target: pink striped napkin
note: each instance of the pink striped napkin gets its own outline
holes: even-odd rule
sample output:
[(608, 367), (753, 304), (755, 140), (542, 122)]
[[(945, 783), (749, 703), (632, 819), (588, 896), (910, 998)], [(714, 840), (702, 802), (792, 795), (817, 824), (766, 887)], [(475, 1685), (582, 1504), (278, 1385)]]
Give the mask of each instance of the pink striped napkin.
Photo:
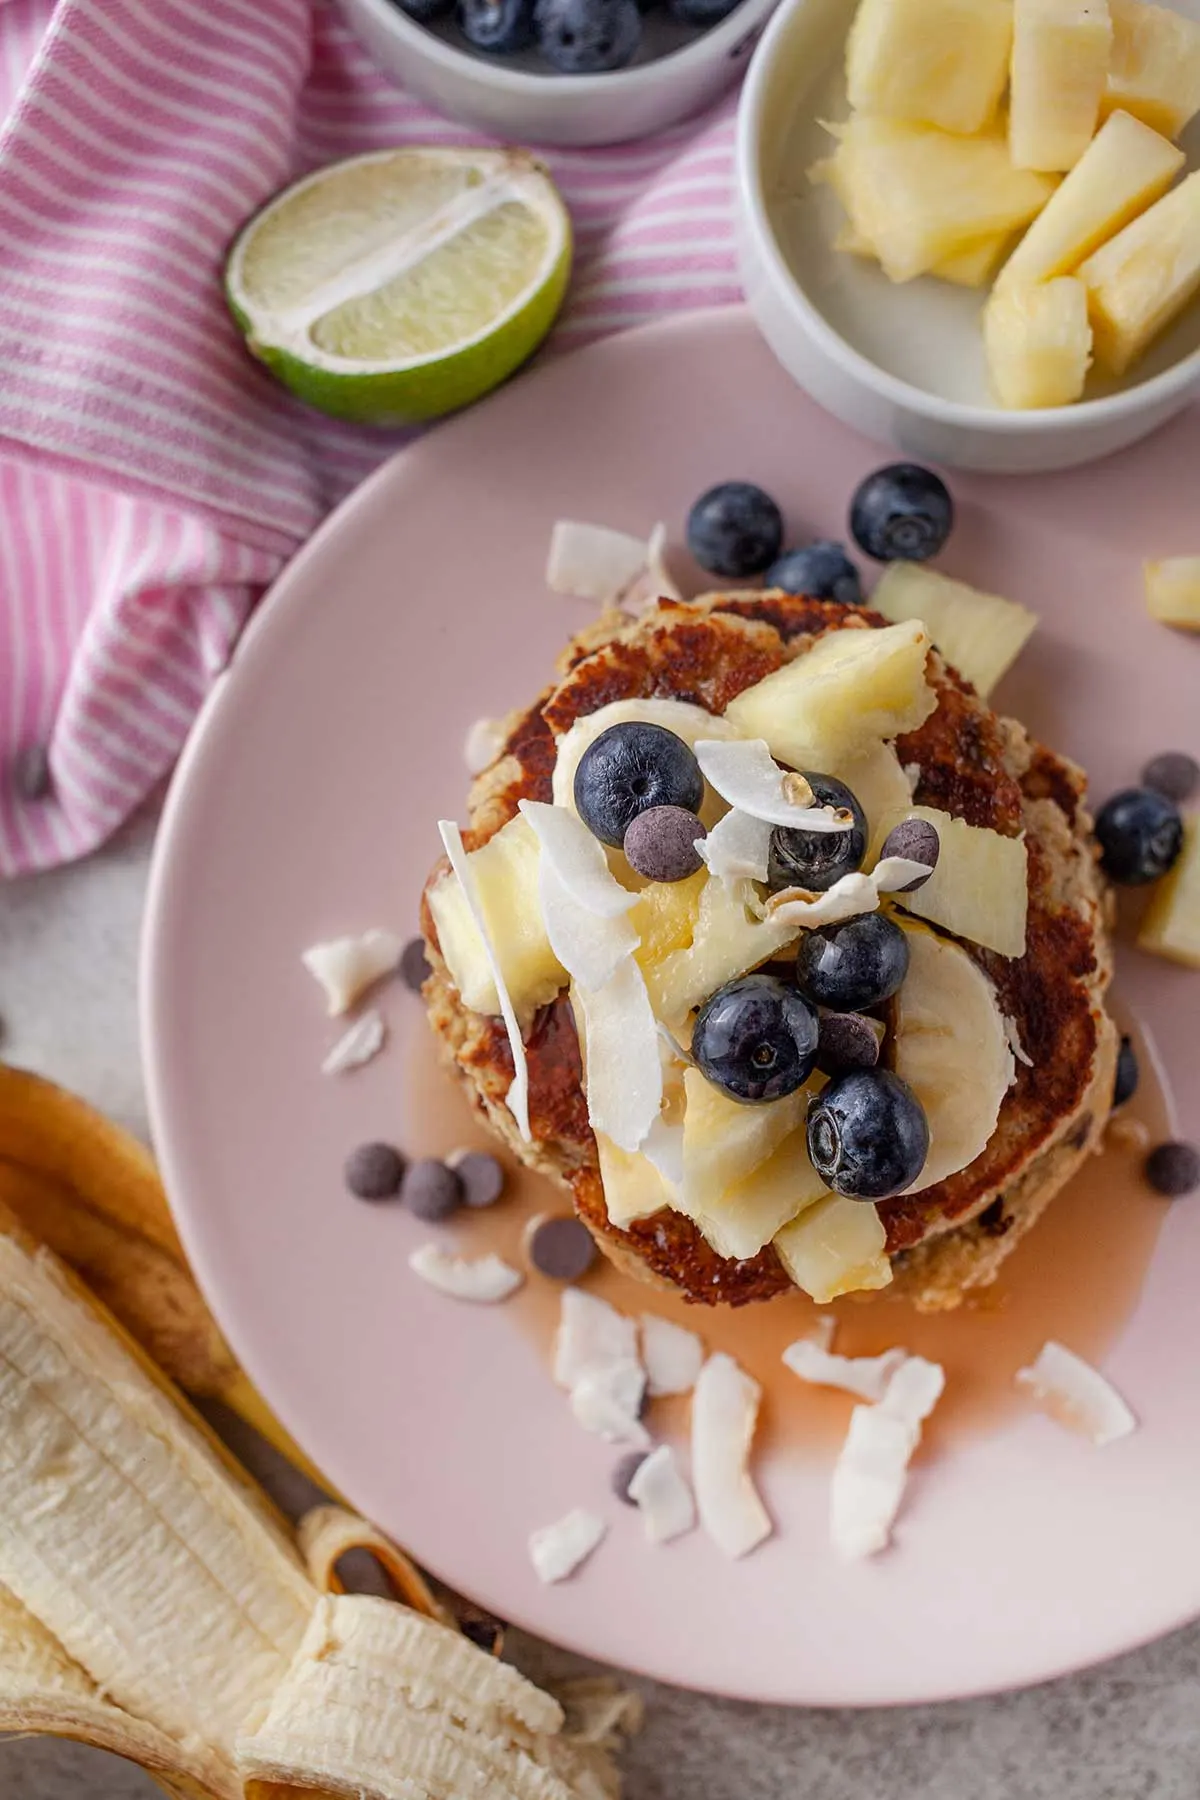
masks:
[[(226, 248), (243, 219), (286, 180), (328, 160), (399, 142), (478, 142), (380, 77), (326, 0), (0, 0), (0, 710), (0, 876), (79, 856), (104, 840), (161, 781), (258, 595), (325, 512), (404, 439), (329, 422), (301, 409), (248, 360), (224, 311), (219, 280)], [(730, 222), (733, 99), (714, 114), (640, 145), (547, 155), (578, 224), (578, 267), (567, 312), (554, 341), (560, 349), (678, 308), (737, 300)]]

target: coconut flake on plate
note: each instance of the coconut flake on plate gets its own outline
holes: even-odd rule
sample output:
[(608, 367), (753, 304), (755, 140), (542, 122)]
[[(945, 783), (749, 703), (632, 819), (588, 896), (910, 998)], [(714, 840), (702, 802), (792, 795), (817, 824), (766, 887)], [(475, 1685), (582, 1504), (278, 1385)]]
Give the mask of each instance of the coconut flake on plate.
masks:
[(439, 820), (438, 827), (448, 859), (459, 881), (463, 896), (478, 933), (492, 977), (514, 1064), (514, 1077), (505, 1098), (523, 1141), (532, 1142), (528, 1108), (529, 1094), (527, 1061), (518, 1018), (490, 934), (485, 913), (480, 901), (459, 828), (453, 821)]
[(646, 1376), (639, 1359), (627, 1357), (605, 1361), (584, 1369), (571, 1387), (570, 1402), (573, 1416), (584, 1429), (610, 1443), (641, 1449), (648, 1449), (652, 1439), (639, 1418), (646, 1391)]
[(600, 917), (581, 906), (560, 878), (553, 863), (542, 854), (538, 870), (538, 901), (547, 938), (555, 957), (579, 987), (591, 993), (606, 986), (639, 943), (638, 935), (625, 917)]
[(468, 772), (473, 775), (479, 775), (496, 760), (505, 744), (506, 734), (502, 722), (488, 718), (479, 718), (469, 728), (463, 744), (463, 759)]
[(329, 1051), (321, 1065), (321, 1073), (332, 1076), (344, 1073), (367, 1064), (380, 1052), (386, 1042), (387, 1028), (384, 1019), (377, 1009), (372, 1008), (355, 1021)]
[(835, 1467), (831, 1487), (831, 1538), (835, 1549), (847, 1560), (859, 1560), (886, 1549), (904, 1494), (909, 1463), (920, 1440), (922, 1424), (944, 1389), (944, 1370), (921, 1357), (907, 1357), (891, 1377), (880, 1403), (855, 1407), (847, 1436)]
[(528, 1541), (529, 1553), (535, 1572), (541, 1581), (550, 1584), (566, 1579), (593, 1553), (607, 1533), (607, 1525), (599, 1517), (583, 1508), (576, 1508), (557, 1522), (532, 1532)]
[(553, 526), (545, 576), (547, 586), (556, 594), (589, 600), (605, 605), (616, 603), (647, 569), (648, 546), (645, 540), (614, 529), (570, 520), (558, 520)]
[(1058, 1342), (1048, 1340), (1031, 1366), (1019, 1370), (1014, 1378), (1018, 1386), (1029, 1392), (1036, 1403), (1058, 1422), (1088, 1438), (1095, 1446), (1103, 1446), (1130, 1435), (1137, 1427), (1136, 1417), (1116, 1388), (1090, 1364)]
[(906, 1350), (895, 1348), (873, 1357), (847, 1357), (831, 1353), (810, 1338), (802, 1338), (789, 1345), (782, 1353), (782, 1361), (799, 1379), (814, 1385), (838, 1388), (869, 1402), (877, 1402), (883, 1399), (892, 1377), (907, 1358)]
[(302, 952), (300, 961), (326, 992), (328, 1016), (335, 1017), (345, 1013), (368, 987), (396, 970), (404, 947), (402, 940), (389, 930), (374, 928), (356, 936), (347, 936), (314, 944)]
[(569, 1286), (561, 1293), (560, 1318), (555, 1341), (552, 1374), (556, 1385), (572, 1390), (583, 1375), (600, 1367), (638, 1360), (637, 1322), (621, 1313), (607, 1302), (580, 1288)]
[(551, 867), (563, 886), (580, 907), (599, 918), (614, 919), (628, 912), (638, 899), (637, 893), (624, 888), (611, 873), (602, 845), (577, 815), (566, 807), (522, 799), (517, 805), (539, 841), (541, 861)]
[(704, 1346), (699, 1336), (686, 1328), (655, 1315), (643, 1314), (641, 1318), (641, 1352), (647, 1378), (647, 1392), (652, 1397), (682, 1395), (692, 1391), (704, 1362)]
[(692, 1460), (694, 1485), (701, 1524), (711, 1539), (728, 1555), (735, 1558), (745, 1555), (772, 1533), (771, 1523), (753, 1482), (748, 1465), (761, 1396), (761, 1386), (726, 1353), (716, 1353), (703, 1366), (695, 1386), (692, 1403)]
[(660, 1114), (664, 1087), (658, 1028), (642, 973), (632, 956), (626, 956), (606, 983), (591, 991), (579, 985), (571, 994), (583, 1040), (586, 1094), (590, 1124), (625, 1151), (638, 1151)]
[[(694, 752), (707, 783), (732, 806), (770, 824), (822, 833), (842, 832), (850, 828), (851, 816), (828, 806), (814, 805), (812, 791), (802, 777), (790, 776), (773, 758), (764, 739), (708, 739), (695, 742)], [(789, 797), (789, 786), (798, 794), (798, 798)]]
[(409, 1267), (426, 1283), (449, 1297), (477, 1303), (498, 1303), (508, 1298), (523, 1285), (524, 1276), (493, 1253), (474, 1259), (456, 1257), (436, 1244), (428, 1243), (413, 1251), (409, 1257)]
[(712, 877), (722, 880), (729, 887), (747, 880), (762, 882), (767, 880), (771, 837), (774, 829), (771, 823), (734, 807), (719, 820), (705, 838), (697, 840), (696, 849)]
[(652, 1451), (639, 1466), (628, 1485), (627, 1494), (640, 1511), (648, 1540), (653, 1543), (666, 1543), (693, 1529), (696, 1522), (696, 1507), (694, 1497), (670, 1446), (664, 1444)]

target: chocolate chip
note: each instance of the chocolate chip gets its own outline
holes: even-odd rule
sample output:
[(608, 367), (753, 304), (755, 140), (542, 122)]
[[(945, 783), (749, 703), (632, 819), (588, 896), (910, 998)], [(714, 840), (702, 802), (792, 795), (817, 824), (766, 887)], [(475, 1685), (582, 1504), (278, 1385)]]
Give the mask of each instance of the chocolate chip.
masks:
[(401, 955), (398, 967), (402, 982), (412, 991), (419, 992), (432, 972), (427, 956), (424, 941), (420, 938), (415, 938), (407, 943)]
[(1200, 764), (1190, 754), (1179, 752), (1167, 752), (1154, 757), (1142, 771), (1142, 784), (1176, 803), (1189, 799), (1200, 785)]
[(1005, 1215), (1003, 1197), (992, 1202), (978, 1217), (978, 1227), (989, 1236), (1000, 1237), (1006, 1234), (1011, 1226), (1012, 1220)]
[(1137, 1057), (1130, 1037), (1126, 1035), (1121, 1038), (1116, 1067), (1112, 1105), (1115, 1110), (1127, 1103), (1136, 1092), (1139, 1081), (1139, 1067)]
[[(940, 853), (940, 839), (937, 830), (929, 821), (915, 818), (902, 821), (888, 834), (880, 851), (880, 858), (899, 857), (925, 864), (931, 871), (936, 867)], [(926, 875), (916, 879), (897, 891), (906, 893), (914, 891), (924, 885), (930, 876)]]
[(613, 1490), (619, 1499), (631, 1506), (636, 1504), (628, 1492), (631, 1482), (646, 1459), (648, 1452), (634, 1451), (623, 1456), (613, 1469), (611, 1480)]
[(414, 1216), (428, 1223), (440, 1222), (451, 1216), (463, 1201), (463, 1187), (457, 1173), (437, 1158), (421, 1158), (411, 1164), (405, 1174), (400, 1193), (401, 1201)]
[(344, 1178), (347, 1189), (358, 1198), (369, 1200), (387, 1199), (396, 1195), (400, 1189), (405, 1169), (404, 1159), (398, 1150), (385, 1142), (367, 1142), (359, 1146), (348, 1156), (344, 1165)]
[(527, 1240), (527, 1252), (531, 1263), (538, 1272), (556, 1281), (573, 1282), (588, 1272), (596, 1257), (595, 1244), (586, 1226), (574, 1216), (560, 1215), (533, 1221)]
[(504, 1168), (497, 1158), (486, 1152), (464, 1151), (452, 1153), (445, 1162), (456, 1174), (461, 1185), (463, 1203), (471, 1209), (482, 1209), (493, 1205), (502, 1195), (506, 1180)]
[(659, 882), (676, 882), (687, 878), (701, 868), (703, 860), (696, 847), (697, 842), (707, 835), (705, 827), (694, 813), (683, 807), (668, 805), (651, 808), (635, 817), (626, 831), (623, 843), (624, 852), (633, 869), (649, 880)]
[(882, 1033), (877, 1022), (858, 1014), (848, 1013), (827, 1013), (820, 1016), (817, 1055), (817, 1066), (822, 1072), (832, 1076), (857, 1068), (872, 1068), (878, 1063)]
[(498, 1655), (502, 1648), (506, 1628), (501, 1621), (487, 1614), (472, 1612), (458, 1616), (459, 1629), (468, 1640), (490, 1655)]
[(1155, 1190), (1166, 1197), (1177, 1198), (1195, 1191), (1200, 1185), (1200, 1150), (1190, 1143), (1169, 1141), (1156, 1147), (1146, 1159), (1145, 1168), (1146, 1178)]
[(12, 783), (18, 798), (26, 802), (35, 803), (46, 799), (52, 791), (52, 779), (48, 749), (45, 745), (35, 744), (27, 747), (16, 755), (12, 769)]

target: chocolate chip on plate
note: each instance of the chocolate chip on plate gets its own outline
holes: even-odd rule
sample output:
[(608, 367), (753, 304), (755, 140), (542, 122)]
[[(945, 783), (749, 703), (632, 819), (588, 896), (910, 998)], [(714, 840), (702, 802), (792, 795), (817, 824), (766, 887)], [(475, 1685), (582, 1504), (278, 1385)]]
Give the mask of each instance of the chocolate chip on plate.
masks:
[[(901, 822), (888, 834), (881, 849), (880, 858), (901, 857), (927, 866), (931, 872), (936, 868), (940, 853), (940, 839), (937, 830), (929, 821), (921, 819), (908, 819)], [(907, 884), (900, 892), (912, 892), (924, 885), (930, 877), (926, 874)]]
[(476, 1151), (456, 1151), (446, 1157), (446, 1164), (456, 1174), (461, 1185), (463, 1204), (472, 1209), (481, 1209), (489, 1207), (499, 1200), (504, 1190), (506, 1178), (504, 1167), (496, 1157), (486, 1152)]
[(405, 1174), (400, 1193), (401, 1201), (414, 1216), (428, 1223), (436, 1223), (447, 1219), (459, 1208), (463, 1199), (463, 1187), (457, 1172), (437, 1158), (422, 1158), (410, 1164)]
[(1200, 764), (1191, 755), (1181, 752), (1165, 752), (1152, 759), (1142, 771), (1142, 784), (1176, 803), (1189, 799), (1200, 785)]
[(1146, 1159), (1145, 1174), (1151, 1186), (1165, 1197), (1176, 1198), (1192, 1193), (1200, 1186), (1200, 1150), (1190, 1142), (1168, 1141), (1156, 1147)]
[(631, 866), (648, 880), (658, 882), (678, 882), (692, 875), (702, 866), (702, 859), (695, 845), (707, 835), (706, 829), (694, 812), (676, 805), (665, 805), (650, 808), (634, 817), (625, 834), (622, 847)]
[(347, 1158), (344, 1165), (344, 1177), (346, 1188), (356, 1197), (367, 1200), (379, 1200), (393, 1197), (399, 1192), (405, 1171), (405, 1160), (396, 1148), (384, 1142), (377, 1141), (360, 1144)]
[(596, 1256), (595, 1244), (586, 1226), (574, 1216), (556, 1215), (533, 1220), (529, 1229), (526, 1246), (530, 1262), (538, 1272), (551, 1279), (567, 1283), (581, 1278), (591, 1268)]
[(419, 992), (432, 971), (427, 956), (424, 941), (420, 938), (414, 938), (405, 945), (398, 964), (399, 973), (404, 984), (414, 992)]
[(636, 1504), (629, 1492), (630, 1485), (639, 1468), (646, 1459), (648, 1452), (634, 1451), (623, 1456), (613, 1469), (611, 1479), (613, 1491), (620, 1500), (630, 1505)]
[(878, 1063), (882, 1033), (879, 1023), (860, 1014), (831, 1012), (820, 1016), (816, 1064), (822, 1072), (832, 1076), (857, 1068), (870, 1069)]

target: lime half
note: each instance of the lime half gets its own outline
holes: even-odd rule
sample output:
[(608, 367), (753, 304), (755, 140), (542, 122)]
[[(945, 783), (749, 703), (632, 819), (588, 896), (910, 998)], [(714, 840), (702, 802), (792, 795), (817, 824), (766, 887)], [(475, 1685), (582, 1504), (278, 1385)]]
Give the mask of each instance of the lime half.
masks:
[(330, 415), (376, 424), (414, 423), (465, 406), (495, 387), (526, 361), (547, 334), (562, 303), (571, 264), (571, 227), (565, 205), (543, 168), (526, 152), (425, 148), (375, 152), (326, 167), (280, 193), (245, 225), (226, 265), (226, 298), (251, 351), (300, 399)]

